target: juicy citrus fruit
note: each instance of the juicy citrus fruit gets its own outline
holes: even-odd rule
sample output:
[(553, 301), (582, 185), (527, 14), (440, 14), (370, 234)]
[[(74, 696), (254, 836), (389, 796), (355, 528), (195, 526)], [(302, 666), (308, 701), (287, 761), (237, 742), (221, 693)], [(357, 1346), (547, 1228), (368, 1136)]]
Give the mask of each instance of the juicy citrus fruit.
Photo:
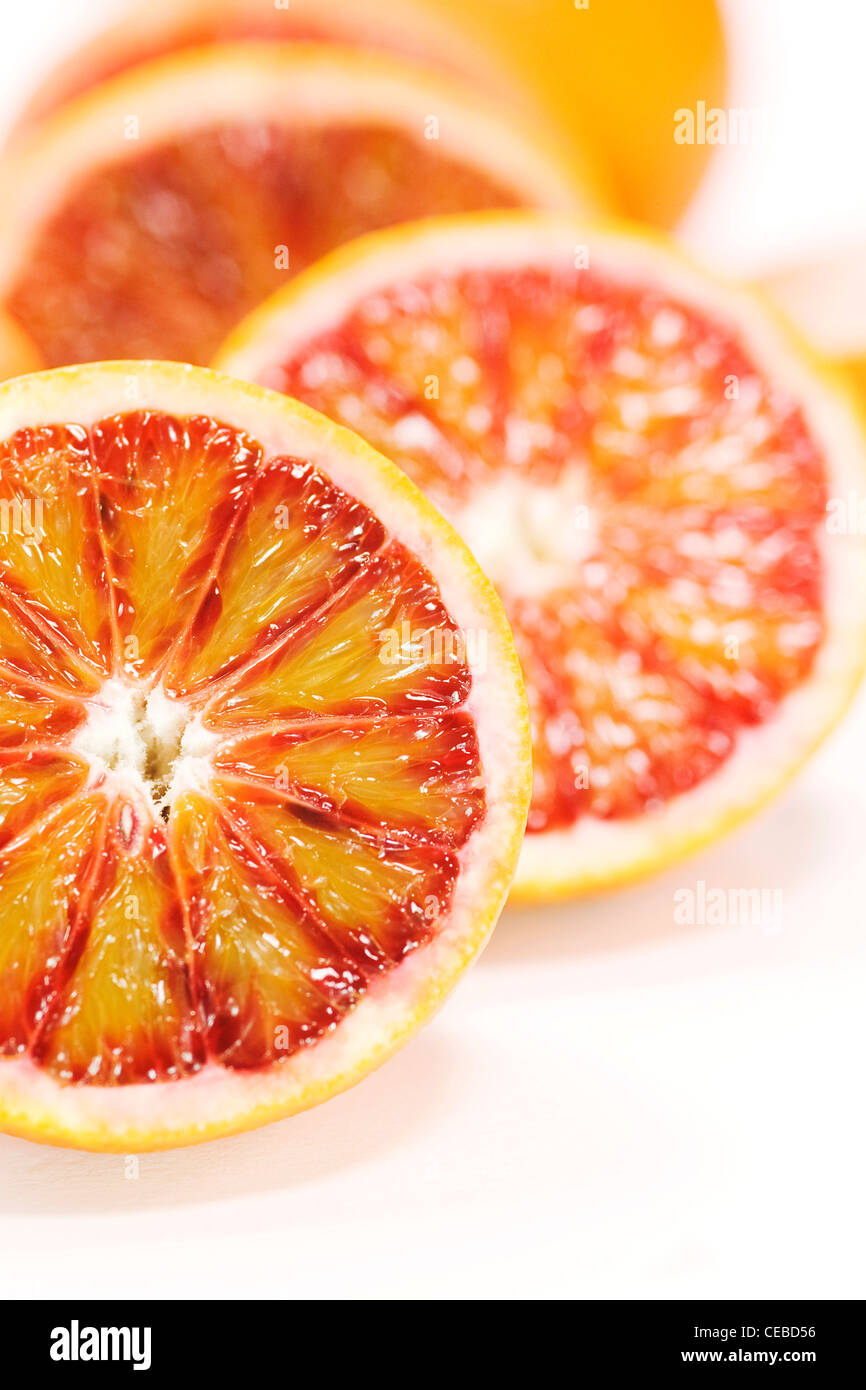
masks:
[(59, 113), (7, 164), (2, 180), (6, 232), (0, 257), (0, 300), (33, 339), (49, 366), (114, 357), (165, 357), (205, 362), (237, 319), (317, 256), (357, 234), (428, 212), (533, 205), (572, 207), (583, 202), (572, 163), (543, 141), (511, 128), (461, 85), (393, 58), (324, 46), (249, 44), (200, 50), (134, 69)]
[(126, 362), (31, 375), (0, 386), (0, 1127), (29, 1137), (95, 1148), (149, 1148), (192, 1142), (265, 1122), (321, 1101), (378, 1065), (428, 1017), (484, 943), (502, 905), (518, 856), (530, 790), (528, 715), (516, 656), (500, 604), (461, 541), (404, 476), (356, 437), (277, 394), (176, 364)]
[(855, 244), (827, 257), (768, 276), (761, 286), (784, 311), (794, 325), (822, 353), (838, 362), (853, 380), (859, 392), (866, 390), (866, 245)]
[(52, 71), (39, 88), (24, 117), (29, 124), (100, 80), (147, 58), (192, 45), (238, 38), (327, 39), (407, 53), (467, 73), (510, 105), (528, 103), (559, 126), (578, 147), (588, 148), (626, 213), (670, 223), (684, 208), (705, 164), (707, 145), (678, 146), (673, 139), (675, 112), (703, 100), (709, 108), (722, 104), (725, 87), (724, 36), (715, 0), (607, 0), (582, 6), (570, 0), (371, 0), (354, 7), (341, 0), (294, 0), (281, 8), (266, 0), (148, 0)]
[(7, 315), (0, 311), (0, 380), (36, 370), (43, 365), (34, 346), (14, 321)]
[(864, 436), (845, 398), (815, 374), (752, 297), (713, 283), (646, 237), (528, 213), (438, 220), (368, 238), (329, 257), (240, 326), (218, 359), (222, 368), (305, 400), (356, 429), (400, 464), (456, 525), (504, 597), (526, 676), (533, 716), (535, 787), (516, 890), (542, 896), (606, 885), (657, 866), (714, 837), (764, 800), (797, 766), (845, 707), (866, 656), (866, 542), (828, 529), (827, 503), (864, 479)]

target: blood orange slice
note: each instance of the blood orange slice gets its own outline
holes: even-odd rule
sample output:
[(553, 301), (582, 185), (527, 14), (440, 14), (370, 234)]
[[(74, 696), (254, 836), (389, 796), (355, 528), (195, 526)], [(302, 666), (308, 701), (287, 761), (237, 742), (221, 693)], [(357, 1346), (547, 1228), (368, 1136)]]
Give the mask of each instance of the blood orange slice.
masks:
[(42, 81), (22, 119), (29, 124), (95, 83), (148, 58), (200, 44), (245, 39), (329, 40), (403, 53), (462, 72), (510, 107), (531, 103), (581, 147), (589, 146), (624, 211), (645, 219), (672, 222), (683, 210), (711, 149), (705, 144), (681, 145), (673, 139), (675, 113), (703, 101), (709, 108), (723, 103), (725, 83), (724, 35), (715, 0), (607, 0), (593, 5), (565, 0), (369, 0), (353, 6), (342, 0), (166, 0), (140, 0), (120, 20), (66, 58)]
[(0, 387), (0, 1125), (28, 1137), (95, 1148), (147, 1148), (191, 1142), (264, 1122), (323, 1100), (377, 1066), (427, 1018), (483, 944), (502, 906), (518, 856), (530, 791), (528, 712), (516, 657), (500, 603), (458, 537), (402, 474), (354, 436), (283, 397), (194, 368), (128, 361), (32, 375)]
[(47, 365), (120, 357), (163, 357), (205, 363), (237, 320), (293, 274), (336, 245), (360, 233), (428, 213), (515, 206), (586, 207), (588, 200), (571, 156), (566, 157), (541, 133), (513, 127), (497, 108), (482, 105), (472, 89), (399, 59), (330, 46), (250, 44), (197, 50), (132, 70), (64, 109), (10, 160), (0, 180), (7, 233), (0, 248), (0, 300), (38, 346)]
[(287, 391), (357, 429), (398, 461), (454, 522), (503, 595), (526, 674), (534, 725), (535, 790), (516, 891), (541, 897), (601, 886), (645, 872), (716, 836), (768, 798), (836, 720), (852, 693), (866, 654), (866, 560), (862, 538), (830, 532), (826, 504), (864, 480), (864, 436), (845, 398), (812, 370), (750, 297), (708, 281), (673, 254), (640, 236), (531, 215), (496, 215), (433, 222), (367, 239), (327, 259), (240, 326), (218, 360), (223, 369)]

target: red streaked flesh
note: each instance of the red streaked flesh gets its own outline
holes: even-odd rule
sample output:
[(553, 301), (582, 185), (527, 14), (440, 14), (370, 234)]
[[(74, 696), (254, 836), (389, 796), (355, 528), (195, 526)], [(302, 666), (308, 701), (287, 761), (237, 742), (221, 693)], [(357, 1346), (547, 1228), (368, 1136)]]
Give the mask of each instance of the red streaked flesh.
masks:
[(423, 134), (363, 123), (317, 129), (250, 122), (194, 131), (129, 158), (99, 168), (75, 184), (38, 233), (27, 262), (7, 298), (7, 308), (30, 335), (47, 365), (138, 357), (209, 363), (229, 328), (286, 281), (287, 265), (294, 274), (329, 250), (366, 232), (428, 215), (515, 206), (515, 194), (472, 165), (444, 154), (436, 141), (425, 140)]
[(45, 739), (52, 741), (67, 738), (84, 720), (84, 709), (82, 704), (71, 699), (58, 699), (50, 694), (28, 687), (19, 687), (9, 683), (11, 673), (0, 669), (0, 748), (11, 747), (16, 748)]
[(83, 790), (87, 779), (88, 769), (84, 760), (68, 756), (50, 746), (37, 745), (13, 750), (0, 750), (0, 847), (18, 838), (27, 827), (47, 814), (56, 803), (65, 801)]
[[(435, 933), (453, 895), (459, 851), (484, 816), (483, 781), (473, 719), (464, 707), (471, 684), (463, 646), (430, 574), (367, 510), (304, 459), (265, 456), (258, 442), (214, 420), (132, 411), (83, 427), (63, 422), (12, 440), (8, 476), (21, 488), (50, 475), (54, 515), (41, 541), (14, 527), (0, 539), (0, 579), (12, 596), (0, 609), (0, 1053), (27, 1056), (63, 1085), (113, 1086), (171, 1081), (210, 1065), (244, 1070), (275, 1065), (337, 1025), (369, 986)], [(188, 750), (183, 735), (198, 727), (197, 744)], [(76, 583), (58, 572), (69, 562)]]
[(464, 712), (432, 716), (410, 716), (381, 723), (375, 720), (307, 726), (283, 723), (225, 745), (213, 761), (218, 772), (240, 782), (262, 787), (291, 802), (376, 830), (407, 830), (432, 843), (461, 844), (483, 813), (483, 795), (478, 775), (479, 757), (474, 725)]
[(402, 466), (455, 524), (502, 593), (528, 680), (533, 716), (535, 785), (529, 833), (570, 827), (581, 815), (610, 820), (642, 814), (699, 785), (727, 760), (744, 728), (767, 721), (784, 697), (809, 675), (824, 634), (820, 531), (826, 511), (824, 462), (798, 408), (752, 364), (732, 331), (652, 287), (619, 283), (593, 271), (519, 270), (446, 272), (396, 282), (349, 307), (344, 321), (265, 370), (267, 381), (360, 431)]
[(0, 584), (10, 595), (25, 602), (32, 617), (78, 653), (101, 675), (107, 674), (112, 657), (106, 564), (98, 542), (92, 455), (86, 430), (74, 425), (21, 430), (0, 446), (0, 500), (3, 524), (0, 528)]
[(322, 609), (246, 671), (240, 673), (231, 689), (215, 698), (205, 711), (208, 726), (217, 730), (245, 722), (311, 713), (375, 716), (455, 707), (467, 697), (470, 679), (461, 635), (450, 621), (427, 570), (395, 542), (372, 561), (356, 583), (342, 590), (332, 604)]
[(182, 799), (173, 829), (176, 858), (189, 914), (207, 1041), (210, 1053), (225, 1065), (248, 1067), (274, 1061), (322, 1035), (359, 996), (365, 979), (318, 929), (300, 901), (285, 889), (273, 873), (263, 875), (261, 863), (211, 799), (191, 794)]
[(365, 568), (384, 540), (384, 530), (368, 510), (339, 490), (305, 461), (277, 458), (258, 473), (237, 522), (228, 539), (225, 556), (170, 671), (169, 685), (190, 692), (238, 667), (306, 617), (322, 609), (329, 599)]
[(147, 678), (153, 676), (188, 617), (194, 597), (206, 581), (262, 454), (254, 442), (205, 418), (181, 421), (151, 412), (138, 412), (98, 423), (92, 432), (107, 552), (115, 585), (117, 619), (125, 672)]
[(313, 913), (329, 937), (355, 957), (380, 969), (396, 963), (427, 938), (433, 925), (446, 910), (458, 869), (453, 854), (444, 848), (415, 843), (404, 837), (374, 835), (301, 808), (292, 808), (265, 793), (243, 794), (217, 781), (216, 788), (233, 821)]
[(105, 808), (101, 797), (80, 797), (60, 806), (47, 822), (35, 818), (30, 832), (0, 852), (0, 1054), (24, 1053), (31, 1048), (62, 975), (80, 918), (80, 909), (97, 860)]
[(30, 698), (38, 692), (57, 701), (64, 701), (92, 694), (99, 684), (98, 674), (89, 669), (70, 647), (52, 632), (49, 619), (38, 599), (20, 592), (11, 594), (0, 582), (0, 682), (4, 688), (20, 692), (22, 698)]
[(204, 1057), (190, 990), (182, 909), (161, 830), (152, 827), (128, 842), (123, 820), (129, 806), (120, 799), (114, 803), (100, 853), (99, 870), (76, 931), (80, 938), (74, 947), (74, 963), (66, 964), (66, 982), (57, 994), (36, 1042), (35, 1055), (40, 1064), (62, 1081), (116, 1085), (185, 1075), (198, 1067)]

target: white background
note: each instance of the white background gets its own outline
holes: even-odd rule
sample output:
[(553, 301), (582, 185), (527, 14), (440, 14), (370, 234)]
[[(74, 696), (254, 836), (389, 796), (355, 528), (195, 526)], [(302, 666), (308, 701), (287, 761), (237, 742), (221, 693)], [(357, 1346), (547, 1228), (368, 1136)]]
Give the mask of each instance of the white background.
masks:
[[(853, 714), (784, 799), (735, 838), (642, 888), (561, 908), (506, 913), (486, 954), (436, 1020), (382, 1072), (321, 1109), (240, 1138), (141, 1159), (138, 1180), (126, 1177), (124, 1159), (55, 1150), (0, 1136), (0, 1296), (291, 1296), (864, 1297), (863, 1027), (866, 699)], [(759, 146), (722, 149), (683, 230), (693, 248), (722, 267), (754, 272), (866, 231), (862, 106), (866, 8), (856, 0), (728, 0), (735, 71), (730, 104), (770, 110), (771, 135)], [(41, 68), (119, 7), (95, 0), (6, 0), (0, 25), (0, 122), (5, 123)], [(782, 890), (782, 931), (675, 927), (673, 893), (702, 879), (709, 884)]]

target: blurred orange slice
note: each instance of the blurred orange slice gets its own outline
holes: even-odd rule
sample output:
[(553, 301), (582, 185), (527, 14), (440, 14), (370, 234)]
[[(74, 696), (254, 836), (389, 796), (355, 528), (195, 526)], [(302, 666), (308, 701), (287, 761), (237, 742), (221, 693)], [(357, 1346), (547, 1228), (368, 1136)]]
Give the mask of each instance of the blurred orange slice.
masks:
[(205, 363), (238, 318), (320, 255), (357, 234), (427, 213), (518, 206), (585, 209), (594, 199), (579, 167), (546, 132), (511, 123), (506, 113), (483, 104), (474, 90), (434, 71), (386, 56), (330, 46), (248, 44), (188, 52), (131, 70), (61, 110), (12, 156), (0, 173), (5, 225), (0, 250), (0, 301), (32, 339), (48, 366), (119, 357), (165, 358)]
[(706, 162), (709, 146), (676, 144), (672, 136), (677, 110), (721, 106), (726, 86), (724, 33), (715, 0), (585, 0), (367, 0), (360, 6), (341, 0), (298, 0), (276, 5), (273, 0), (148, 0), (129, 9), (122, 19), (70, 55), (44, 79), (25, 112), (23, 124), (30, 124), (92, 85), (140, 61), (199, 44), (244, 39), (328, 40), (397, 52), (464, 73), (512, 111), (534, 110), (558, 126), (577, 148), (588, 150), (621, 209), (631, 215), (670, 224), (684, 209)]
[(526, 696), (502, 607), (461, 541), (403, 474), (353, 435), (283, 397), (190, 367), (126, 361), (31, 375), (0, 389), (0, 1128), (47, 1142), (126, 1151), (190, 1143), (266, 1122), (327, 1099), (381, 1063), (428, 1018), (485, 942), (510, 886), (525, 823), (531, 776)]
[(217, 360), (222, 369), (288, 392), (356, 429), (400, 464), (454, 523), (504, 597), (525, 671), (533, 715), (535, 787), (516, 893), (549, 896), (611, 885), (672, 861), (746, 817), (788, 778), (846, 708), (866, 658), (866, 538), (845, 521), (847, 498), (865, 487), (866, 448), (859, 420), (839, 385), (809, 362), (751, 296), (709, 280), (645, 235), (529, 213), (438, 220), (366, 238), (314, 267), (236, 330)]

